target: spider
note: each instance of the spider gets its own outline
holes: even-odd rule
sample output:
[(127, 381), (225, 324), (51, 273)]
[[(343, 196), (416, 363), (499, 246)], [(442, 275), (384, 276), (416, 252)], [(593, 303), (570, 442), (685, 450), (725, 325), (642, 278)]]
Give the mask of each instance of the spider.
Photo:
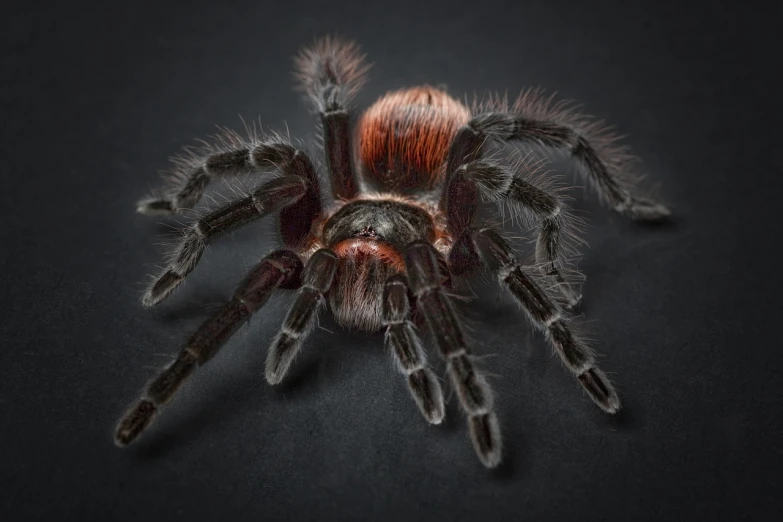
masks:
[[(248, 272), (231, 299), (186, 340), (177, 358), (147, 385), (140, 399), (120, 418), (114, 441), (122, 447), (134, 441), (197, 368), (211, 359), (228, 339), (278, 289), (297, 290), (289, 310), (266, 356), (265, 379), (274, 386), (283, 380), (323, 308), (328, 306), (339, 324), (348, 328), (385, 332), (384, 342), (425, 420), (436, 426), (445, 418), (442, 387), (427, 363), (417, 324), (427, 325), (464, 413), (475, 452), (486, 468), (496, 467), (501, 460), (502, 444), (491, 388), (471, 352), (450, 291), (453, 281), (483, 267), (496, 275), (600, 409), (612, 415), (621, 407), (619, 398), (586, 344), (572, 333), (567, 312), (581, 298), (573, 279), (565, 276), (568, 237), (575, 223), (560, 193), (535, 180), (529, 163), (514, 164), (491, 152), (494, 142), (516, 141), (568, 155), (604, 201), (620, 214), (642, 221), (662, 220), (670, 213), (665, 206), (637, 196), (627, 169), (632, 159), (603, 126), (537, 90), (524, 90), (513, 104), (495, 94), (469, 108), (442, 89), (426, 85), (386, 93), (352, 123), (351, 101), (365, 81), (369, 67), (357, 43), (327, 36), (302, 49), (295, 60), (295, 76), (320, 119), (331, 194), (323, 195), (315, 167), (308, 155), (283, 136), (251, 133), (248, 140), (228, 131), (216, 143), (176, 158), (167, 189), (138, 203), (138, 212), (151, 215), (176, 214), (194, 208), (211, 182), (229, 177), (267, 174), (266, 181), (250, 193), (215, 210), (204, 212), (184, 231), (166, 266), (143, 295), (142, 304), (152, 307), (167, 297), (196, 266), (208, 242), (228, 232), (279, 210), (279, 231), (284, 248), (270, 253)], [(537, 227), (536, 264), (523, 266), (504, 237), (476, 214), (482, 200), (508, 202), (514, 215), (525, 216)]]

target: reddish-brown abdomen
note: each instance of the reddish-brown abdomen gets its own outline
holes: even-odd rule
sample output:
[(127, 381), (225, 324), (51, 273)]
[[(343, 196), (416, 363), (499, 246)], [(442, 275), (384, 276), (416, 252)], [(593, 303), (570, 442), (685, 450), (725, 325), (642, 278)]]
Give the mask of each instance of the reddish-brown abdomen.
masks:
[(360, 118), (357, 129), (359, 155), (363, 173), (389, 189), (405, 189), (421, 186), (433, 186), (442, 179), (447, 154), (452, 140), (458, 129), (470, 120), (470, 109), (443, 91), (430, 86), (422, 86), (388, 93), (373, 104)]

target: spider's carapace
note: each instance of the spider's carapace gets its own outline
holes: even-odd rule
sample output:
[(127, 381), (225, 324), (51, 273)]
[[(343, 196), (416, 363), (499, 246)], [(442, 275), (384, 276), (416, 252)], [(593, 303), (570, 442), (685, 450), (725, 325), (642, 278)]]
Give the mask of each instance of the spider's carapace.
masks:
[(338, 256), (338, 265), (335, 275), (337, 283), (333, 285), (334, 290), (328, 296), (331, 309), (336, 319), (342, 326), (368, 331), (376, 331), (383, 326), (382, 298), (385, 281), (396, 274), (405, 274), (406, 270), (403, 256), (406, 245), (419, 240), (433, 245), (444, 253), (451, 239), (443, 225), (443, 220), (434, 205), (386, 193), (376, 194), (365, 194), (344, 204), (327, 219), (319, 236), (323, 239), (316, 246), (330, 248)]

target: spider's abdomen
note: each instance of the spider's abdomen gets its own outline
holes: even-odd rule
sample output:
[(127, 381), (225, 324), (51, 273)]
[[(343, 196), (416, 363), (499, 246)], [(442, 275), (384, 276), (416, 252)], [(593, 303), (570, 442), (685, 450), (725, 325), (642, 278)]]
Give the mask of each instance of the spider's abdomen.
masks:
[(386, 189), (393, 190), (435, 185), (442, 179), (446, 158), (451, 141), (458, 129), (470, 120), (470, 112), (467, 107), (443, 91), (430, 86), (422, 86), (397, 91), (386, 94), (365, 111), (358, 122), (357, 131), (359, 159), (363, 173)]

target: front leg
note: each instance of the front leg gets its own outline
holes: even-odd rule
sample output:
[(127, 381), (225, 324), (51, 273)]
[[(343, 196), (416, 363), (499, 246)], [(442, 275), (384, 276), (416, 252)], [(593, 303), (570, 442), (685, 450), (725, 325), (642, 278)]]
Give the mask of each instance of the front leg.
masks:
[(299, 352), (304, 341), (314, 326), (320, 311), (326, 302), (325, 297), (332, 285), (338, 265), (338, 256), (329, 249), (320, 249), (313, 254), (307, 262), (302, 272), (302, 283), (294, 302), (291, 306), (280, 330), (271, 345), (267, 355), (265, 371), (265, 376), (268, 383), (274, 385), (278, 384), (282, 381), (295, 357)]
[(407, 383), (411, 394), (426, 420), (432, 424), (440, 424), (444, 416), (444, 402), (443, 395), (439, 382), (433, 373), (427, 366), (426, 356), (410, 316), (411, 312), (408, 295), (409, 289), (404, 277), (400, 275), (394, 275), (385, 284), (383, 297), (382, 316), (383, 323), (386, 329), (384, 343), (388, 351), (390, 351), (399, 370), (407, 376)]
[(415, 241), (405, 249), (405, 260), (410, 287), (416, 299), (416, 305), (428, 324), (440, 354), (447, 364), (447, 369), (451, 383), (458, 396), (460, 405), (467, 417), (468, 425), (475, 452), (483, 464), (489, 468), (497, 467), (501, 459), (502, 440), (494, 406), (492, 391), (484, 376), (474, 363), (474, 358), (470, 355), (463, 331), (451, 301), (443, 285), (436, 251), (430, 244)]

